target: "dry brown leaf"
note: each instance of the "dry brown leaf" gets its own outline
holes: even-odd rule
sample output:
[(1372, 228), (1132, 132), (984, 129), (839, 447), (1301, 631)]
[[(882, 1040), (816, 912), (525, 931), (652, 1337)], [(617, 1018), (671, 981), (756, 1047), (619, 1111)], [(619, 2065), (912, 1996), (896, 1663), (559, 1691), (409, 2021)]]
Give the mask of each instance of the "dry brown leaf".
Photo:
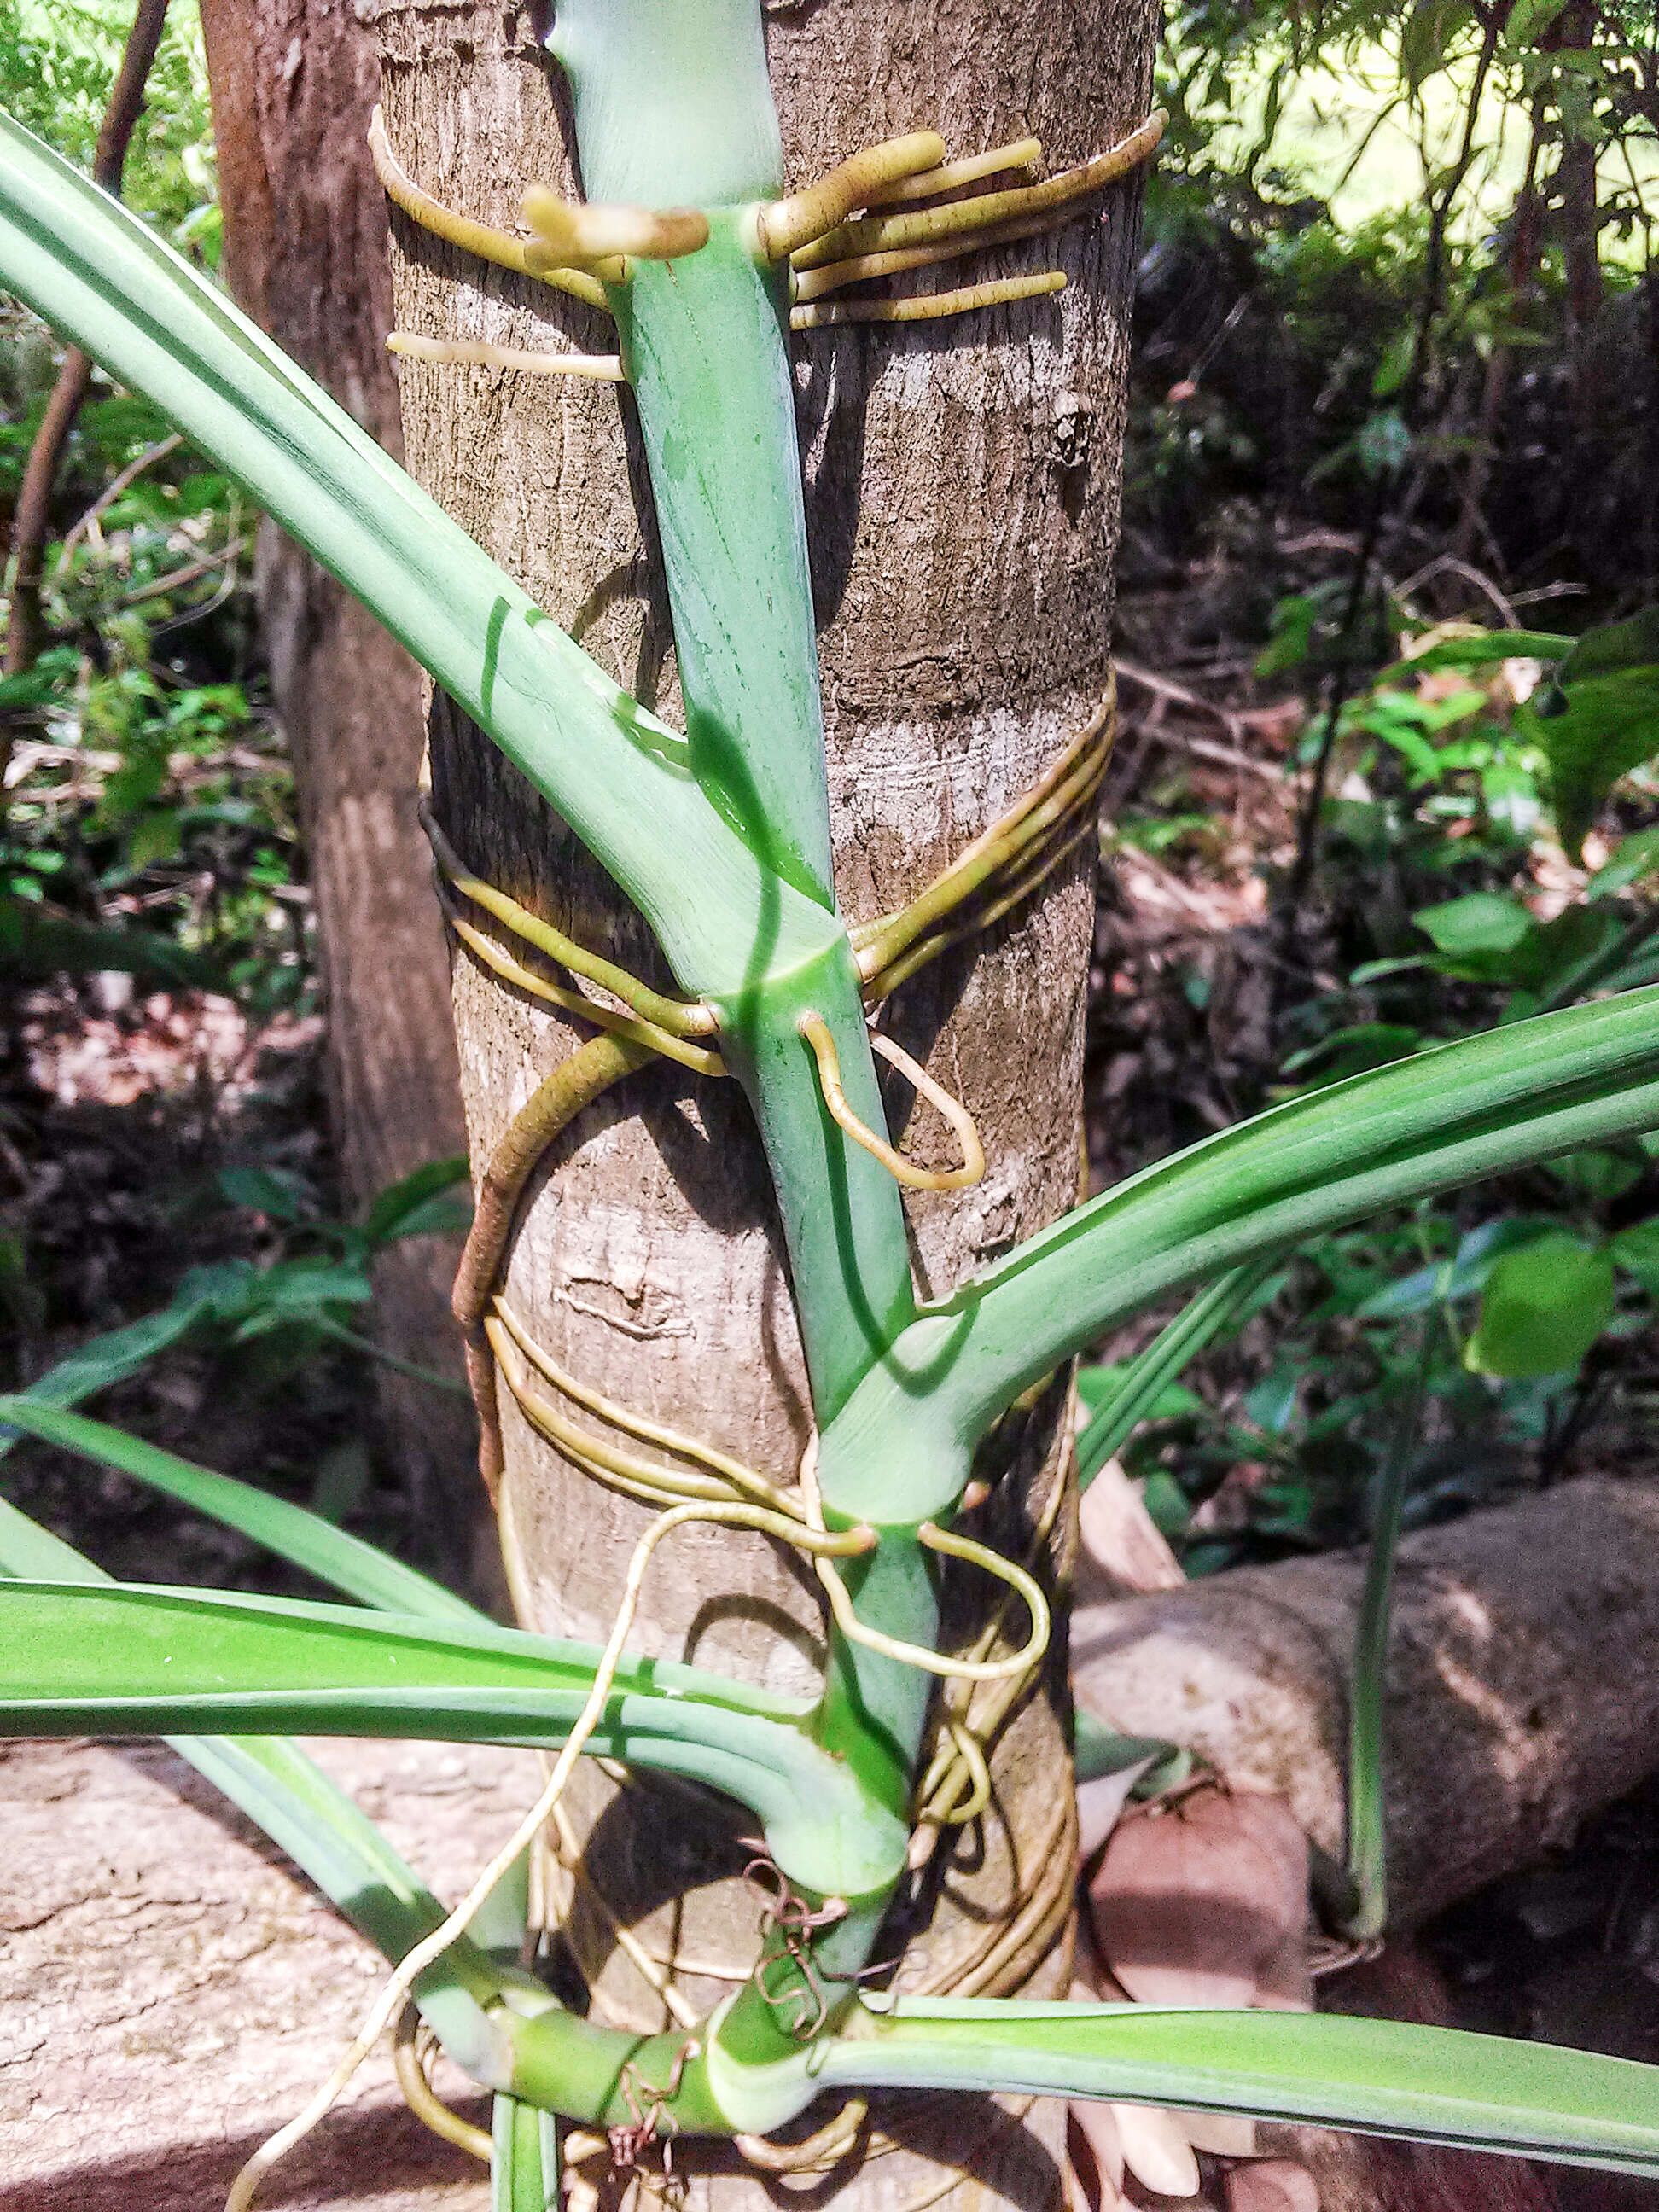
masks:
[(1308, 2009), (1312, 1999), (1304, 1954), (1308, 1899), (1307, 1841), (1281, 1799), (1207, 1784), (1164, 1808), (1129, 1814), (1114, 1829), (1088, 1892), (1092, 1924), (1100, 1951), (1118, 1981), (1137, 2002), (1158, 2005)]
[(1158, 2107), (1114, 2104), (1109, 2108), (1115, 2122), (1125, 2166), (1146, 2190), (1166, 2197), (1186, 2198), (1197, 2196), (1201, 2184), (1197, 2159), (1188, 2139), (1182, 2117)]
[(1077, 1785), (1079, 1825), (1078, 1860), (1084, 1866), (1118, 1824), (1135, 1784), (1153, 1762), (1152, 1755), (1114, 1774), (1097, 1777)]
[(1109, 2207), (1117, 2201), (1124, 2173), (1124, 2158), (1121, 2140), (1114, 2108), (1102, 2101), (1079, 2100), (1071, 2104), (1070, 2111), (1089, 2148), (1103, 2191), (1104, 2205)]
[(1245, 2115), (1216, 2112), (1183, 2112), (1181, 2116), (1182, 2127), (1194, 2148), (1208, 2154), (1232, 2159), (1253, 2159), (1256, 2154), (1256, 2128), (1255, 2120)]
[(1228, 2212), (1319, 2212), (1320, 2197), (1312, 2176), (1304, 2166), (1287, 2160), (1271, 2160), (1241, 2165), (1229, 2173), (1225, 2185)]

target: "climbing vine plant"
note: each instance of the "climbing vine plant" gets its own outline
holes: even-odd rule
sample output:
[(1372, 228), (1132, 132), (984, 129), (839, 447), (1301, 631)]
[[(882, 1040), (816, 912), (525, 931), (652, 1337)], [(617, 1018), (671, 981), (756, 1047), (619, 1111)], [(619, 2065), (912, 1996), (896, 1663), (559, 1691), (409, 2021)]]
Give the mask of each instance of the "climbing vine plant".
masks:
[[(1090, 2097), (1323, 2121), (1659, 2173), (1659, 2069), (1395, 2023), (884, 1992), (868, 1972), (889, 1905), (945, 1826), (969, 1823), (986, 1802), (985, 1744), (1033, 1683), (1051, 1632), (1036, 1559), (1004, 1557), (973, 1535), (975, 1449), (1020, 1397), (1107, 1327), (1184, 1285), (1225, 1283), (1297, 1238), (1456, 1183), (1659, 1124), (1659, 992), (1637, 992), (1508, 1027), (1292, 1102), (1108, 1190), (937, 1302), (915, 1301), (900, 1187), (967, 1185), (984, 1167), (969, 1111), (869, 1026), (871, 1010), (927, 960), (1026, 899), (1091, 829), (1112, 726), (1109, 699), (1018, 805), (902, 911), (848, 927), (835, 906), (817, 671), (787, 354), (791, 325), (969, 313), (1054, 291), (1057, 270), (885, 300), (861, 284), (1044, 232), (1137, 168), (1157, 144), (1160, 118), (1077, 172), (1042, 178), (1034, 142), (951, 158), (930, 131), (873, 146), (807, 188), (786, 195), (757, 0), (562, 0), (551, 44), (572, 87), (586, 203), (529, 190), (524, 236), (486, 228), (421, 191), (375, 119), (376, 167), (397, 204), (458, 246), (574, 293), (615, 319), (615, 353), (526, 356), (399, 335), (407, 353), (626, 381), (637, 407), (659, 515), (688, 728), (676, 733), (620, 690), (292, 364), (142, 226), (10, 120), (0, 120), (0, 279), (123, 380), (149, 393), (394, 631), (585, 842), (652, 927), (678, 988), (662, 994), (551, 927), (474, 873), (426, 808), (446, 909), (461, 943), (507, 981), (578, 1016), (594, 1033), (543, 1083), (479, 1172), (479, 1206), (456, 1291), (492, 1483), (501, 1472), (497, 1389), (592, 1478), (659, 1509), (639, 1542), (603, 1650), (498, 1628), (428, 1581), (307, 1514), (64, 1410), (49, 1389), (0, 1401), (3, 1422), (129, 1472), (258, 1539), (356, 1601), (330, 1606), (119, 1586), (9, 1508), (0, 1513), (0, 1723), (14, 1735), (164, 1733), (295, 1859), (384, 1952), (394, 1971), (327, 2083), (238, 2177), (232, 2212), (337, 2095), (378, 2035), (399, 2022), (399, 2070), (416, 2108), (453, 2133), (413, 2057), (413, 2016), (496, 2100), (489, 2154), (506, 2202), (548, 2201), (565, 2124), (605, 2130), (620, 2162), (672, 2134), (732, 2136), (750, 2152), (824, 2094), (839, 2100), (824, 2142), (882, 2092), (921, 2088)], [(750, 1098), (776, 1188), (812, 1394), (815, 1439), (799, 1469), (769, 1475), (632, 1414), (555, 1364), (498, 1289), (516, 1200), (552, 1137), (612, 1081), (655, 1055), (737, 1081)], [(526, 1851), (585, 1753), (712, 1784), (759, 1823), (769, 1897), (753, 1972), (714, 2012), (641, 2038), (581, 2018), (511, 1960)], [(692, 1521), (757, 1529), (811, 1561), (827, 1607), (829, 1661), (817, 1697), (792, 1701), (693, 1668), (630, 1658), (629, 1629), (655, 1553)], [(556, 1752), (538, 1803), (452, 1913), (282, 1734), (289, 1729), (507, 1741)], [(924, 1171), (890, 1143), (876, 1079), (879, 1053), (952, 1125), (960, 1164)], [(940, 1649), (939, 1556), (972, 1560), (1006, 1586), (1003, 1614), (967, 1653)], [(941, 1678), (974, 1691), (930, 1736)]]

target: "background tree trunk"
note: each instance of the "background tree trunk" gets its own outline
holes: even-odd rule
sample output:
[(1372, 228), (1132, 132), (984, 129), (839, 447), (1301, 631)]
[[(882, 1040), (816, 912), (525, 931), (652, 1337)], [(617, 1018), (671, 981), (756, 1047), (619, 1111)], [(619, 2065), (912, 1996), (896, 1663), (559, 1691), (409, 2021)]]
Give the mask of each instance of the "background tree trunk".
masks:
[[(373, 618), (269, 524), (260, 536), (257, 574), (276, 702), (292, 748), (314, 895), (329, 1012), (330, 1113), (345, 1198), (358, 1206), (418, 1164), (464, 1149), (445, 952), (414, 796), (424, 726), (421, 673)], [(397, 391), (384, 341), (391, 320), (385, 203), (367, 153), (366, 131), (379, 81), (374, 42), (351, 9), (321, 0), (203, 0), (225, 228), (226, 269), (238, 301), (394, 455), (402, 452)], [(451, 1565), (466, 1568), (480, 1510), (470, 1414), (429, 1388), (382, 1371), (378, 1386), (391, 1441), (416, 1511)], [(447, 1306), (457, 1252), (446, 1240), (422, 1239), (386, 1253), (377, 1267), (374, 1325), (380, 1341), (402, 1356), (459, 1376), (460, 1345)]]
[[(1133, 186), (1004, 266), (1064, 264), (1074, 282), (1059, 301), (908, 332), (817, 332), (797, 343), (799, 409), (826, 703), (839, 895), (853, 918), (900, 905), (1034, 780), (1091, 711), (1105, 685), (1137, 194)], [(660, 1067), (631, 1077), (568, 1131), (527, 1194), (507, 1279), (515, 1307), (556, 1359), (621, 1401), (789, 1479), (810, 1432), (805, 1384), (768, 1179), (738, 1091)], [(409, 464), (429, 491), (631, 690), (674, 717), (678, 706), (649, 498), (629, 403), (612, 390), (404, 361), (400, 373)], [(873, 138), (931, 123), (961, 152), (1036, 131), (1055, 168), (1098, 150), (1145, 118), (1155, 20), (1145, 0), (1080, 13), (1054, 0), (916, 9), (833, 0), (768, 14), (788, 178), (805, 182)], [(906, 987), (890, 1026), (975, 1113), (992, 1166), (978, 1188), (912, 1202), (917, 1281), (933, 1293), (1069, 1206), (1077, 1189), (1084, 1004), (1092, 925), (1093, 860), (1085, 853), (996, 933)], [(511, 227), (526, 180), (573, 187), (568, 106), (528, 15), (424, 0), (380, 0), (383, 96), (392, 149), (421, 185), (477, 218)], [(731, 1837), (705, 1835), (684, 1802), (583, 1772), (574, 1832), (598, 1828), (572, 1903), (571, 1935), (603, 2014), (650, 2029), (666, 2024), (661, 1998), (615, 1946), (613, 1914), (659, 1954), (729, 1970), (680, 1978), (700, 2007), (726, 1993), (753, 1959), (757, 1904), (733, 1881)], [(961, 1854), (906, 1975), (971, 1989), (1059, 1993), (1068, 1978), (1069, 1928), (995, 1946), (1046, 1875), (1069, 1869), (1074, 1836), (1056, 1682), (1004, 1732), (982, 1851)], [(430, 729), (438, 809), (466, 862), (574, 934), (646, 972), (661, 973), (641, 923), (550, 813), (441, 700)], [(742, 1534), (691, 1529), (652, 1573), (634, 1643), (792, 1689), (814, 1686), (822, 1655), (817, 1600), (796, 1561)], [(587, 1482), (532, 1435), (507, 1402), (503, 1517), (521, 1613), (544, 1632), (603, 1637), (645, 1511)], [(602, 348), (607, 326), (581, 305), (464, 258), (394, 216), (394, 298), (399, 325), (436, 336)], [(474, 1167), (578, 1032), (463, 957), (455, 969), (456, 1016)], [(1056, 2130), (987, 2113), (964, 2142), (959, 2107), (914, 2122), (986, 2195), (1038, 2207), (1057, 2200)], [(949, 2177), (908, 2154), (867, 2163), (857, 2201), (902, 2203)], [(1056, 1477), (1052, 1401), (1025, 1450), (1028, 1501)], [(925, 1157), (947, 1142), (926, 1120), (907, 1140)], [(760, 2190), (736, 2179), (718, 2185), (722, 2204)], [(1056, 1571), (1067, 1571), (1071, 1520), (1062, 1514)]]

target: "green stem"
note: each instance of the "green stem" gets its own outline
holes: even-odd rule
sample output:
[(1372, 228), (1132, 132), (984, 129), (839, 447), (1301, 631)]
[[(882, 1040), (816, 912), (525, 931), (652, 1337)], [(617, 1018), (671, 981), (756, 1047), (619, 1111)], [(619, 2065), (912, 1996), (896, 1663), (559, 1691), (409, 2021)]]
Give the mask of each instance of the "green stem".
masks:
[(711, 207), (708, 246), (674, 264), (633, 264), (629, 281), (609, 292), (651, 471), (694, 772), (706, 793), (766, 865), (806, 896), (830, 908), (834, 892), (823, 722), (791, 371), (787, 348), (787, 301), (784, 275), (758, 266), (743, 239), (741, 210)]
[(1419, 1421), (1433, 1338), (1431, 1322), (1424, 1328), (1418, 1365), (1379, 1474), (1373, 1504), (1370, 1543), (1356, 1627), (1349, 1740), (1348, 1872), (1357, 1901), (1343, 1931), (1362, 1942), (1381, 1936), (1387, 1924), (1386, 1797), (1383, 1766), (1388, 1652), (1394, 1573), (1413, 1443)]
[(471, 1393), (465, 1382), (404, 1358), (323, 1315), (314, 1313), (307, 1316), (307, 1324), (326, 1337), (399, 1374), (444, 1393), (471, 1401)]
[[(757, 264), (742, 203), (775, 196), (782, 183), (778, 136), (756, 0), (566, 0), (553, 43), (574, 89), (578, 141), (588, 197), (702, 206), (710, 217), (708, 245), (673, 264), (635, 263), (611, 295), (647, 457), (672, 613), (694, 774), (722, 814), (783, 884), (831, 906), (834, 894), (823, 726), (782, 273)], [(846, 938), (786, 974), (775, 961), (719, 1003), (723, 1055), (751, 1099), (778, 1199), (817, 1425), (826, 1426), (915, 1315), (904, 1211), (893, 1178), (830, 1117), (799, 1021), (815, 1012), (831, 1031), (852, 1111), (878, 1133), (886, 1127), (854, 959)], [(932, 1685), (921, 1672), (848, 1643), (832, 1629), (826, 1688), (814, 1731), (887, 1817), (904, 1820)], [(933, 1646), (939, 1628), (931, 1573), (899, 1499), (880, 1550), (848, 1577), (860, 1620), (884, 1633)], [(852, 1968), (863, 1962), (878, 1914), (817, 1948)], [(781, 1858), (797, 1883), (810, 1876)]]
[(802, 1014), (816, 1012), (828, 1024), (841, 1057), (843, 1088), (854, 1113), (879, 1132), (886, 1126), (851, 947), (844, 938), (819, 958), (720, 1008), (723, 1053), (751, 1100), (777, 1195), (817, 1420), (826, 1425), (912, 1318), (915, 1311), (902, 1207), (897, 1186), (886, 1169), (847, 1137), (824, 1103), (813, 1053), (799, 1030)]

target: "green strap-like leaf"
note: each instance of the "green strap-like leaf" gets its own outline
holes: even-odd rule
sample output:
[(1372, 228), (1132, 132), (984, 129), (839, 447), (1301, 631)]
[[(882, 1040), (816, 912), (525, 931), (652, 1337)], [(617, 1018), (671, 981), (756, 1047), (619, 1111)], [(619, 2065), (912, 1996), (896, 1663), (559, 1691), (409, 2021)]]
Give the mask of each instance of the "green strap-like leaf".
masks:
[(151, 397), (395, 634), (550, 800), (645, 913), (684, 988), (702, 995), (737, 990), (769, 968), (790, 968), (840, 940), (836, 918), (777, 879), (690, 775), (684, 742), (629, 698), (314, 384), (228, 301), (131, 214), (10, 119), (0, 114), (0, 281), (121, 380)]
[(1279, 1255), (1271, 1253), (1246, 1266), (1231, 1271), (1200, 1295), (1127, 1365), (1077, 1438), (1075, 1449), (1079, 1490), (1084, 1490), (1152, 1412), (1164, 1390), (1234, 1317), (1269, 1273)]
[[(281, 1740), (168, 1735), (168, 1744), (270, 1837), (388, 1960), (395, 1962), (443, 1920), (443, 1908), (352, 1801), (295, 1747)], [(464, 1939), (422, 1984), (417, 1994), (421, 2008), (458, 2063), (485, 2070), (495, 2036), (480, 2006), (496, 1994), (501, 1976)], [(0, 1577), (32, 1577), (93, 1589), (112, 1588), (100, 1569), (0, 1498)], [(0, 1608), (11, 1594), (0, 1589)]]
[(818, 1473), (823, 1498), (852, 1519), (947, 1510), (962, 1490), (972, 1444), (1014, 1397), (1104, 1331), (1172, 1291), (1355, 1219), (1555, 1155), (1659, 1127), (1659, 988), (1650, 988), (1486, 1031), (1298, 1097), (1145, 1170), (1055, 1224), (923, 1312), (822, 1435)]
[(561, 2163), (557, 2122), (553, 2115), (511, 2095), (497, 2094), (492, 2107), (491, 2212), (557, 2212), (561, 2184)]
[[(15, 1735), (93, 1734), (313, 1733), (552, 1745), (563, 1741), (588, 1698), (599, 1656), (590, 1646), (557, 1643), (485, 1623), (432, 1622), (307, 1602), (135, 1586), (14, 1583), (0, 1590), (0, 1729)], [(890, 1877), (904, 1844), (899, 1823), (872, 1807), (846, 1765), (819, 1748), (801, 1729), (807, 1707), (678, 1664), (634, 1660), (622, 1666), (589, 1749), (708, 1784), (751, 1808), (777, 1840), (811, 1865), (814, 1832), (828, 1838), (844, 1887), (862, 1893)]]
[[(35, 1381), (19, 1400), (31, 1408), (71, 1406), (138, 1370), (153, 1358), (180, 1339), (210, 1307), (210, 1300), (180, 1297), (167, 1307), (124, 1327), (88, 1340)], [(0, 1457), (11, 1449), (25, 1424), (21, 1419), (9, 1424), (0, 1416)]]
[(1141, 2006), (1102, 2007), (983, 2000), (898, 2000), (886, 2016), (867, 2011), (857, 2035), (830, 2043), (816, 2077), (820, 2087), (953, 2089), (1114, 2099), (1322, 2124), (1641, 2173), (1659, 2174), (1659, 2068), (1559, 2047), (1392, 2021), (1278, 2012), (1164, 2011)]
[(385, 1611), (468, 1622), (481, 1622), (485, 1617), (453, 1593), (318, 1516), (231, 1478), (200, 1467), (113, 1426), (33, 1401), (24, 1395), (0, 1397), (0, 1423), (118, 1470), (242, 1533), (351, 1597)]

